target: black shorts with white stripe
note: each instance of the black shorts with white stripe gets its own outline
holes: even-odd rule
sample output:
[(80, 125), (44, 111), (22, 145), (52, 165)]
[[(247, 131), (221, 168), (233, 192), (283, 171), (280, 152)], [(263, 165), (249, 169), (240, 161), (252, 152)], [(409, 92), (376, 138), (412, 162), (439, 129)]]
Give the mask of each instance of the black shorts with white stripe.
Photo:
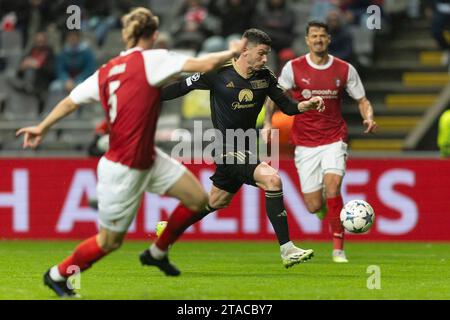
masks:
[(213, 185), (222, 190), (232, 193), (236, 193), (244, 183), (245, 184), (256, 186), (256, 182), (254, 179), (254, 172), (256, 168), (260, 163), (258, 157), (249, 151), (238, 151), (236, 152), (230, 152), (223, 154), (218, 158), (216, 160), (216, 170), (213, 176), (209, 177), (213, 181)]

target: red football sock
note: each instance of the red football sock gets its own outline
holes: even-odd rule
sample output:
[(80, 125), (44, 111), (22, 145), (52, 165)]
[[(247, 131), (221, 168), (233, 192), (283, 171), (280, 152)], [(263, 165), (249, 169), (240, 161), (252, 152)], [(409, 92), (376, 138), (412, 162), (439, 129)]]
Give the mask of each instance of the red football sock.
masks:
[(66, 258), (63, 262), (58, 265), (58, 270), (61, 276), (68, 277), (72, 275), (77, 271), (73, 266), (77, 266), (81, 272), (87, 269), (95, 262), (107, 254), (107, 253), (102, 250), (97, 243), (96, 236), (94, 236), (79, 244), (76, 248), (72, 255)]
[(183, 205), (179, 204), (172, 214), (169, 219), (166, 227), (155, 243), (158, 248), (166, 252), (171, 244), (172, 245), (181, 235), (187, 228), (198, 220), (197, 217), (199, 214), (192, 211), (188, 209)]
[(326, 203), (327, 201), (327, 208), (328, 212), (329, 222), (333, 235), (333, 249), (343, 250), (344, 244), (344, 229), (341, 223), (340, 218), (340, 212), (343, 207), (343, 203), (342, 196), (340, 195), (333, 198), (327, 198)]

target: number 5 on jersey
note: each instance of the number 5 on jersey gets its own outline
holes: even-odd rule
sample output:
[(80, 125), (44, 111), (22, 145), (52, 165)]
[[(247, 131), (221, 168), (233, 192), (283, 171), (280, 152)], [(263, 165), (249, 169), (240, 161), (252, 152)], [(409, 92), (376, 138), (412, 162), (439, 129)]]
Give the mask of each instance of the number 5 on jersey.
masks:
[(109, 84), (109, 95), (108, 104), (110, 107), (109, 113), (110, 123), (112, 124), (114, 121), (117, 115), (117, 108), (118, 102), (116, 92), (120, 86), (120, 81), (118, 80), (114, 80), (116, 81), (111, 81)]

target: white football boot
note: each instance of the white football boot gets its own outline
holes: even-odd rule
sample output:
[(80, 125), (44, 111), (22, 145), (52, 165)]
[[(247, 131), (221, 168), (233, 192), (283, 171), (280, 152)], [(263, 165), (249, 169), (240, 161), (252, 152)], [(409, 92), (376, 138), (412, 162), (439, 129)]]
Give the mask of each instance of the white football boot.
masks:
[(332, 256), (333, 262), (338, 263), (348, 263), (348, 259), (346, 258), (345, 251), (343, 250), (333, 250)]
[(311, 259), (315, 252), (311, 249), (306, 249), (306, 250), (296, 247), (291, 241), (279, 247), (280, 249), (282, 262), (286, 269), (287, 268), (305, 261)]

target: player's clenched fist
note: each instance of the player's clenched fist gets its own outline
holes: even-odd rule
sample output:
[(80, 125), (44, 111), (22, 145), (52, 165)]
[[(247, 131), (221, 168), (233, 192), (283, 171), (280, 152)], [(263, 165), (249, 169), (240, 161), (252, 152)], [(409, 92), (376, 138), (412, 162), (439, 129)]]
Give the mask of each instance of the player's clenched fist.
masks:
[(306, 101), (303, 101), (299, 103), (299, 108), (300, 112), (304, 112), (310, 110), (316, 110), (320, 112), (323, 112), (325, 109), (325, 105), (323, 100), (322, 97), (318, 96), (316, 96)]
[(243, 50), (244, 48), (247, 44), (247, 39), (245, 38), (243, 38), (239, 40), (233, 40), (229, 42), (229, 50), (233, 52), (236, 57), (238, 57)]

